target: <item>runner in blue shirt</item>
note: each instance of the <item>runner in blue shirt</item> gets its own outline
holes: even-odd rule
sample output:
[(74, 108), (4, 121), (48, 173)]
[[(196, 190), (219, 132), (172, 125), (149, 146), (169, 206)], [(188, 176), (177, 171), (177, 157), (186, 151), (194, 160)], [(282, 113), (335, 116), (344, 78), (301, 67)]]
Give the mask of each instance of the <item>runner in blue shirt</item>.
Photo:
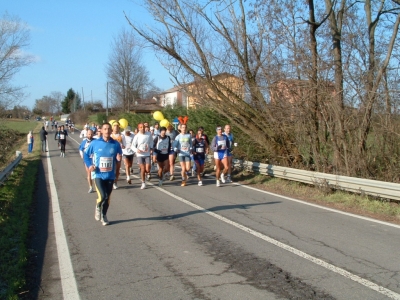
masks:
[[(87, 155), (85, 152), (88, 147), (93, 140), (93, 132), (90, 128), (87, 132), (86, 138), (82, 141), (79, 147), (79, 152), (82, 159)], [(91, 171), (89, 171), (89, 167), (85, 164), (84, 160), (83, 160), (85, 168), (87, 175), (87, 180), (89, 185), (89, 189), (88, 193), (92, 193), (93, 191)], [(90, 159), (90, 158), (91, 157), (87, 158)]]
[(102, 220), (102, 225), (108, 225), (109, 223), (106, 215), (109, 207), (111, 193), (113, 189), (113, 185), (115, 178), (115, 170), (117, 162), (121, 161), (122, 155), (122, 150), (119, 142), (115, 141), (110, 137), (111, 133), (111, 125), (108, 123), (104, 123), (101, 127), (102, 137), (92, 141), (86, 150), (84, 158), (86, 166), (88, 167), (91, 172), (94, 172), (93, 176), (98, 196), (95, 211), (95, 220)]

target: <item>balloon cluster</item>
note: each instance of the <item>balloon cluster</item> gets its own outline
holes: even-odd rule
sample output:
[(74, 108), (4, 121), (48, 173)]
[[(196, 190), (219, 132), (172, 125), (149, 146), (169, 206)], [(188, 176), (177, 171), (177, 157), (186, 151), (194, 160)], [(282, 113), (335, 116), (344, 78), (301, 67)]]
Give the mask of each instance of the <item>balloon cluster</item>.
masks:
[(168, 127), (170, 124), (170, 122), (166, 119), (164, 117), (162, 113), (163, 112), (157, 111), (156, 110), (153, 114), (153, 118), (158, 121), (161, 123), (159, 123), (161, 127)]
[(125, 129), (128, 125), (128, 121), (125, 119), (123, 118), (118, 121), (114, 120), (109, 120), (111, 121), (107, 122), (111, 124), (112, 127), (114, 124), (114, 123), (118, 123), (121, 129)]

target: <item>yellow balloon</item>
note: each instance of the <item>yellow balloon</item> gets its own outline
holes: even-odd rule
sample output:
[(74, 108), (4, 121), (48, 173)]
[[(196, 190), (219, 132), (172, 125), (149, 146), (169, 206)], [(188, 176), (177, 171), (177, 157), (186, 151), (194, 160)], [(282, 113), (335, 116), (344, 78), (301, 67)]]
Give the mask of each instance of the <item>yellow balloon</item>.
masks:
[(119, 120), (120, 128), (124, 129), (125, 128), (128, 126), (128, 121), (125, 119), (123, 118)]
[(112, 126), (114, 122), (117, 122), (115, 120), (111, 120), (107, 122)]
[(164, 118), (164, 117), (161, 111), (155, 111), (153, 114), (153, 118), (158, 121), (162, 121)]
[(160, 126), (163, 127), (168, 127), (170, 123), (169, 122), (167, 119), (164, 119), (160, 121)]

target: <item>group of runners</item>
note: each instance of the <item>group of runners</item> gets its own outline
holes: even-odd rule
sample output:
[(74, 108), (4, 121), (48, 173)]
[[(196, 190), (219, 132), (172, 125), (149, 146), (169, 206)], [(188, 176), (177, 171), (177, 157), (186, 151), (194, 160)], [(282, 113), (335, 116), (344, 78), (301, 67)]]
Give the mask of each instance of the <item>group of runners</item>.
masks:
[(158, 123), (150, 127), (148, 123), (139, 123), (133, 132), (129, 125), (121, 133), (119, 122), (114, 122), (113, 124), (105, 123), (100, 126), (86, 124), (81, 134), (83, 140), (79, 147), (79, 151), (85, 166), (90, 193), (96, 190), (98, 195), (95, 213), (95, 220), (101, 220), (103, 225), (108, 225), (107, 213), (112, 189), (118, 189), (118, 183), (122, 161), (124, 161), (126, 180), (129, 185), (133, 182), (131, 178), (133, 162), (135, 155), (139, 168), (141, 185), (141, 189), (146, 189), (146, 180), (151, 180), (151, 167), (154, 163), (157, 167), (158, 185), (162, 187), (164, 180), (174, 181), (174, 173), (175, 161), (178, 157), (181, 168), (181, 186), (186, 186), (190, 173), (197, 176), (198, 186), (203, 186), (202, 179), (206, 158), (211, 148), (214, 153), (214, 157), (216, 169), (216, 186), (220, 187), (221, 183), (231, 182), (232, 154), (232, 149), (235, 144), (230, 125), (216, 127), (216, 134), (210, 143), (203, 127), (199, 127), (196, 133), (192, 130), (188, 131), (187, 124), (180, 124), (177, 131), (171, 124), (167, 127), (160, 127)]

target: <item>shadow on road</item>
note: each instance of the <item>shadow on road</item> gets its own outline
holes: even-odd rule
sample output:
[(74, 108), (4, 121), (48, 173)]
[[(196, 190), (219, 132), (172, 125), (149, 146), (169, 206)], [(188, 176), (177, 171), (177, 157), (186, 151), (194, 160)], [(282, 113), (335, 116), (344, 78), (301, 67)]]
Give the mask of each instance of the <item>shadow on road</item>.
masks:
[(47, 191), (46, 178), (44, 167), (43, 158), (39, 164), (39, 166), (36, 191), (32, 205), (31, 212), (30, 232), (29, 243), (30, 255), (27, 268), (27, 275), (26, 273), (27, 281), (28, 293), (24, 294), (20, 299), (38, 299), (40, 292), (42, 291), (41, 286), (41, 281), (45, 255), (46, 246), (48, 237), (50, 198)]
[(129, 222), (140, 221), (161, 221), (172, 220), (181, 218), (201, 213), (211, 212), (215, 212), (227, 210), (238, 209), (247, 209), (251, 207), (263, 205), (278, 204), (282, 202), (278, 201), (270, 201), (272, 202), (259, 203), (247, 204), (225, 205), (212, 207), (208, 209), (200, 210), (194, 210), (183, 213), (163, 216), (143, 218), (137, 218), (122, 220), (118, 220), (110, 222), (112, 224), (117, 224)]

